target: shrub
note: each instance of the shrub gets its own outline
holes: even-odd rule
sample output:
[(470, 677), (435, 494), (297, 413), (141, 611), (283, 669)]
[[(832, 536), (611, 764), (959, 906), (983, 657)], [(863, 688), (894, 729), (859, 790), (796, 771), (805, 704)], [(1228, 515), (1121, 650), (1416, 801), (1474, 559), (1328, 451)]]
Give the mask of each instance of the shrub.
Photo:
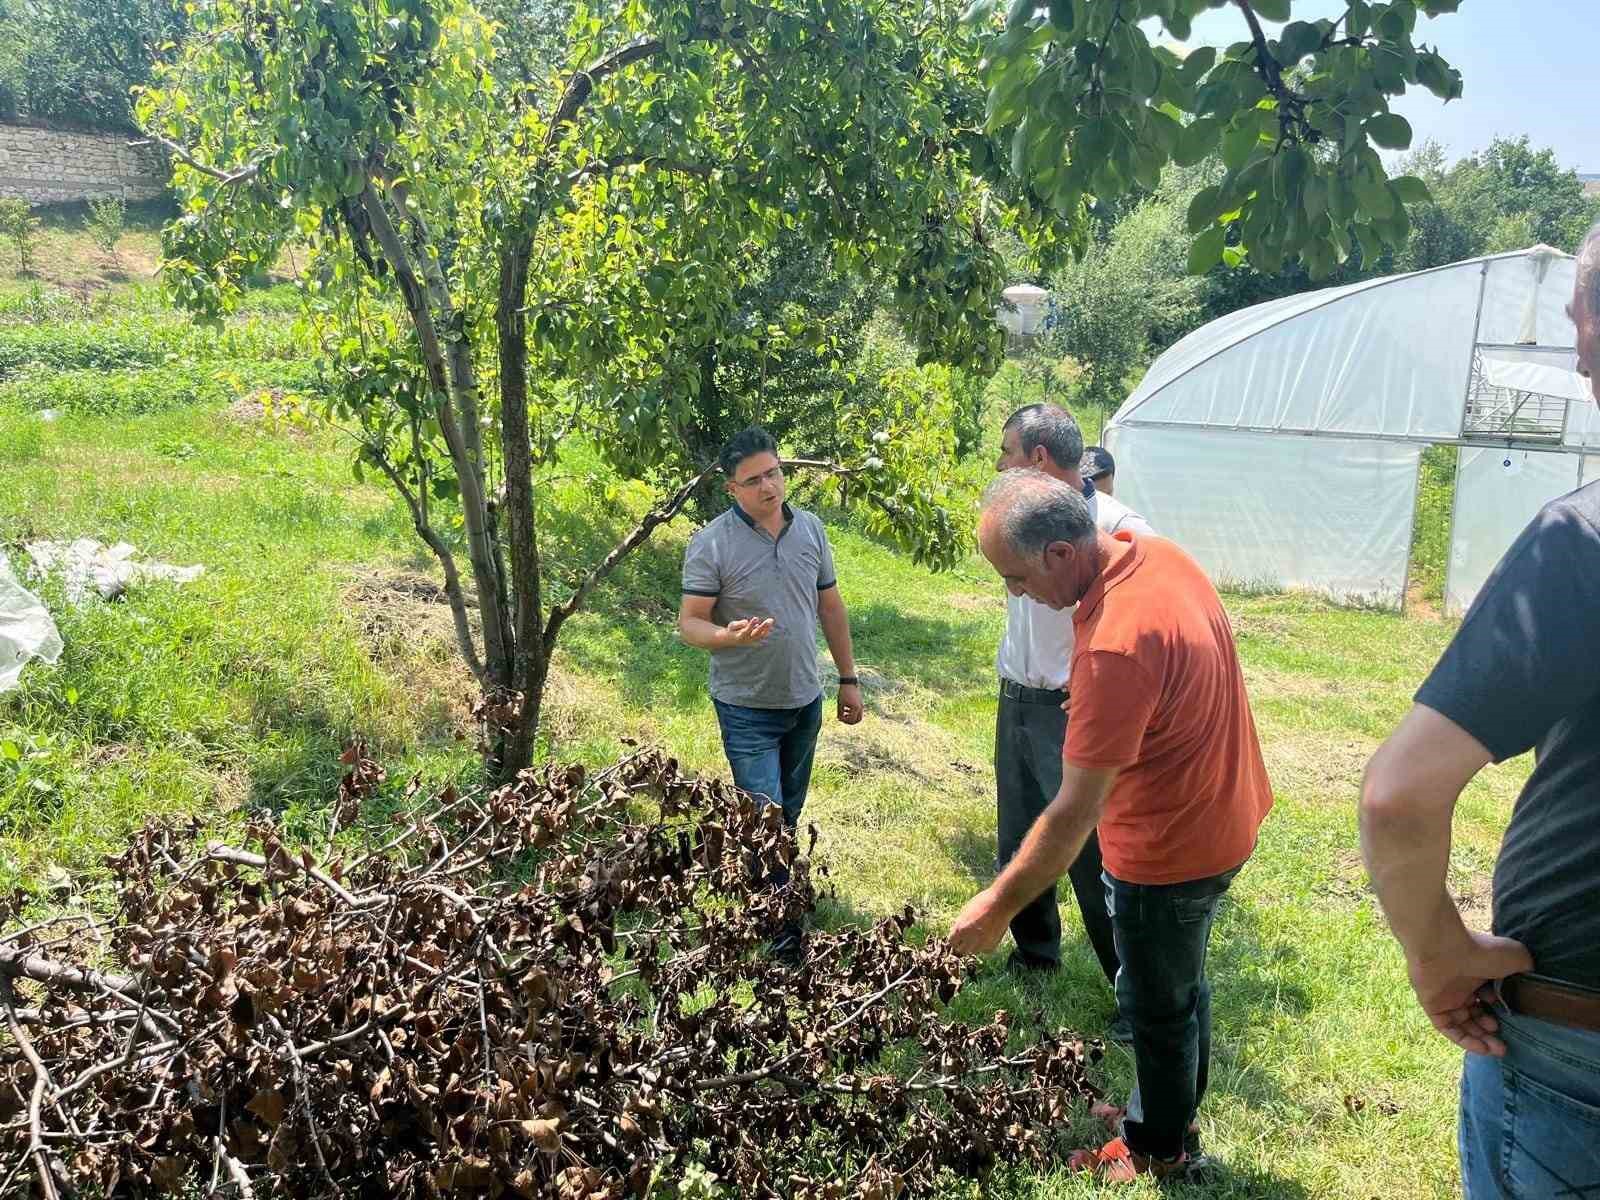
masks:
[(109, 196), (89, 202), (90, 215), (88, 229), (92, 239), (99, 248), (110, 257), (114, 264), (118, 262), (116, 248), (126, 228), (126, 204), (120, 196)]
[(157, 365), (184, 349), (184, 327), (171, 322), (135, 320), (111, 323), (71, 322), (0, 329), (0, 379), (7, 379), (27, 370), (71, 371), (76, 370), (106, 370)]
[(231, 362), (307, 357), (308, 346), (297, 336), (293, 323), (282, 319), (253, 318), (218, 329), (195, 325), (168, 312), (152, 311), (121, 315), (107, 320), (43, 321), (22, 326), (0, 327), (0, 381), (34, 371), (112, 370), (155, 366), (177, 361), (200, 362), (215, 360)]
[(51, 410), (71, 415), (138, 416), (200, 404), (217, 405), (259, 388), (308, 390), (316, 386), (314, 373), (308, 364), (273, 362), (232, 362), (223, 367), (180, 363), (142, 369), (84, 370), (29, 375), (0, 386), (0, 404), (32, 411)]
[(0, 236), (10, 237), (16, 249), (21, 273), (31, 275), (34, 239), (40, 226), (39, 220), (25, 201), (17, 198), (0, 199)]

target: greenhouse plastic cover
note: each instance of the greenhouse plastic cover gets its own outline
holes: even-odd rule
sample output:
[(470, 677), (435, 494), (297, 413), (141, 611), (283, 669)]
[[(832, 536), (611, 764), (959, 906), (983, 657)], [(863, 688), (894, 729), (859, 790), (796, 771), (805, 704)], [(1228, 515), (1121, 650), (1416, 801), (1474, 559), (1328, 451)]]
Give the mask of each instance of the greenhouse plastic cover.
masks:
[(1124, 426), (1108, 431), (1109, 448), (1118, 460), (1117, 493), (1161, 534), (1181, 544), (1219, 585), (1246, 589), (1292, 587), (1317, 590), (1346, 601), (1398, 608), (1404, 592), (1421, 447), (1368, 440)]
[(1255, 430), (1352, 434), (1446, 440), (1459, 437), (1475, 342), (1486, 345), (1509, 345), (1532, 338), (1547, 346), (1573, 347), (1574, 330), (1565, 310), (1574, 288), (1575, 262), (1545, 246), (1533, 249), (1283, 298), (1237, 312), (1201, 327), (1160, 357), (1114, 419), (1114, 423), (1172, 423)]
[(1568, 453), (1472, 446), (1459, 449), (1456, 508), (1453, 521), (1446, 592), (1446, 610), (1455, 616), (1464, 612), (1510, 546), (1545, 504), (1580, 487), (1585, 458)]
[(1575, 330), (1566, 309), (1574, 288), (1575, 261), (1545, 246), (1536, 248), (1275, 300), (1220, 318), (1181, 340), (1157, 360), (1102, 435), (1119, 462), (1118, 494), (1196, 556), (1216, 581), (1234, 586), (1305, 587), (1347, 600), (1398, 606), (1405, 588), (1420, 452), (1425, 444), (1460, 439), (1475, 357), (1490, 384), (1554, 396), (1568, 401), (1562, 451), (1515, 451), (1524, 464), (1511, 474), (1497, 446), (1462, 454), (1446, 602), (1462, 608), (1540, 505), (1576, 487), (1583, 472), (1581, 449), (1600, 449), (1600, 415), (1586, 382), (1576, 375)]

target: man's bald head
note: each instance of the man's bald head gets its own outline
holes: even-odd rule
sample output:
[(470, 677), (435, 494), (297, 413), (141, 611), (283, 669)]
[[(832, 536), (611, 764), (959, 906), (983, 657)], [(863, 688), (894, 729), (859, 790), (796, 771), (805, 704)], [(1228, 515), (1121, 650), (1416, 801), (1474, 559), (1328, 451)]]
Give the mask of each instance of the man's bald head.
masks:
[(1569, 312), (1577, 328), (1578, 371), (1590, 380), (1597, 402), (1600, 402), (1600, 223), (1587, 234), (1578, 254), (1575, 293)]

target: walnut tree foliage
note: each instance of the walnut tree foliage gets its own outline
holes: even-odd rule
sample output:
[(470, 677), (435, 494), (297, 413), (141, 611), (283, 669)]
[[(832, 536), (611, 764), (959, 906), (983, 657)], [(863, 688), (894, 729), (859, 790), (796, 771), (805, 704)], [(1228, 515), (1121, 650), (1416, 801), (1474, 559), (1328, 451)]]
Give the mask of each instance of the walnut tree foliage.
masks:
[[(1295, 20), (1291, 0), (1016, 0), (997, 10), (997, 0), (973, 0), (965, 15), (972, 26), (986, 30), (987, 130), (1001, 141), (1010, 170), (1061, 213), (1075, 213), (1087, 198), (1115, 198), (1135, 188), (1154, 190), (1167, 163), (1189, 166), (1219, 155), (1227, 173), (1195, 196), (1187, 213), (1192, 242), (1188, 265), (1195, 274), (1247, 254), (1259, 270), (1272, 274), (1287, 262), (1302, 260), (1314, 279), (1326, 278), (1359, 245), (1369, 261), (1405, 243), (1410, 228), (1405, 205), (1428, 199), (1426, 184), (1411, 175), (1390, 180), (1378, 151), (1407, 149), (1413, 135), (1407, 120), (1390, 110), (1390, 101), (1416, 85), (1447, 101), (1463, 94), (1461, 74), (1417, 38), (1419, 19), (1455, 12), (1461, 0), (1351, 0), (1337, 19)], [(1234, 10), (1241, 39), (1224, 49), (1203, 45), (1181, 54), (1196, 17), (1215, 7)]]

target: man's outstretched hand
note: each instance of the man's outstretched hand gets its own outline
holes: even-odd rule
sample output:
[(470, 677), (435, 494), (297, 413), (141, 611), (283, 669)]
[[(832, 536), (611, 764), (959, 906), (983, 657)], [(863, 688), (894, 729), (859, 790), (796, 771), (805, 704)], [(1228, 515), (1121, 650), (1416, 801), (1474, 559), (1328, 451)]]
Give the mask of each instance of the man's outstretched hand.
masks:
[(1525, 946), (1514, 940), (1466, 930), (1464, 940), (1431, 957), (1407, 962), (1411, 983), (1423, 1009), (1439, 1032), (1468, 1052), (1499, 1057), (1506, 1053), (1505, 1043), (1498, 1037), (1499, 1021), (1484, 1007), (1492, 998), (1492, 986), (1501, 979), (1533, 969), (1533, 958)]
[(1011, 916), (1000, 908), (992, 889), (985, 889), (966, 904), (952, 926), (947, 942), (958, 954), (971, 955), (986, 953), (996, 948), (1006, 933)]
[(726, 643), (729, 647), (756, 644), (766, 639), (773, 630), (775, 623), (773, 618), (747, 618), (732, 621), (725, 627)]

